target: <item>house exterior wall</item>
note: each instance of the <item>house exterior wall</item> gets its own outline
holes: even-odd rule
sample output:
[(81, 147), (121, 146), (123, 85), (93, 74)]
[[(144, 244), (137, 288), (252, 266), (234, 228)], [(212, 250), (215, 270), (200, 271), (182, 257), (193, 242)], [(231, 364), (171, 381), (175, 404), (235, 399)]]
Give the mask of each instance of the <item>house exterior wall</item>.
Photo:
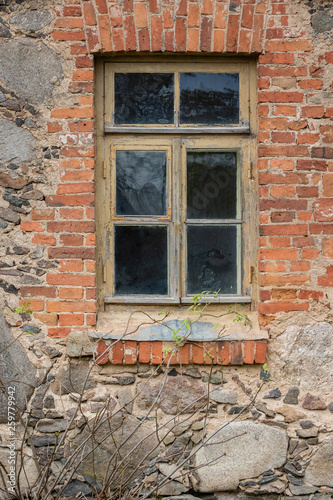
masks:
[[(222, 343), (201, 345), (196, 349), (187, 345), (169, 363), (176, 366), (177, 380), (192, 376), (182, 372), (178, 365), (195, 363), (201, 380), (207, 375), (207, 365), (225, 365), (228, 388), (234, 394), (211, 418), (209, 432), (215, 430), (222, 419), (230, 419), (221, 409), (232, 401), (244, 404), (257, 385), (262, 363), (267, 361), (271, 377), (265, 394), (278, 388), (282, 396), (265, 398), (266, 410), (258, 408), (244, 418), (246, 426), (251, 418), (268, 427), (271, 420), (285, 433), (278, 440), (281, 460), (267, 462), (280, 470), (288, 458), (282, 444), (285, 436), (293, 440), (295, 447), (305, 442), (307, 447), (299, 459), (304, 470), (313, 456), (304, 483), (289, 482), (286, 470), (280, 483), (272, 490), (259, 486), (258, 493), (332, 494), (333, 456), (333, 349), (331, 312), (333, 276), (333, 131), (332, 66), (333, 9), (329, 2), (320, 0), (179, 0), (26, 0), (0, 0), (0, 190), (0, 225), (2, 236), (0, 267), (0, 295), (7, 322), (26, 349), (29, 359), (40, 373), (50, 373), (64, 382), (69, 358), (78, 358), (74, 366), (87, 365), (80, 355), (100, 356), (94, 368), (92, 390), (104, 394), (106, 383), (110, 393), (120, 405), (119, 378), (130, 375), (128, 382), (134, 394), (138, 387), (142, 370), (171, 359), (161, 342), (130, 340), (113, 345), (100, 339), (93, 347), (89, 334), (95, 331), (97, 314), (96, 293), (94, 182), (96, 165), (94, 107), (94, 60), (103, 56), (153, 55), (198, 56), (241, 56), (257, 59), (258, 132), (257, 161), (253, 168), (253, 182), (257, 183), (259, 209), (258, 260), (252, 276), (258, 288), (255, 312), (267, 337), (226, 342), (224, 354), (218, 353)], [(72, 404), (67, 394), (64, 400), (54, 382), (44, 390), (68, 411)], [(313, 431), (308, 437), (298, 433), (301, 419), (310, 420)], [(221, 489), (235, 489), (239, 482), (236, 478)], [(201, 348), (217, 353), (215, 357), (204, 356)], [(289, 448), (289, 462), (295, 458)], [(21, 333), (32, 330), (34, 337)], [(93, 416), (87, 402), (87, 415)], [(255, 477), (247, 472), (241, 478)], [(255, 469), (258, 477), (265, 470)]]

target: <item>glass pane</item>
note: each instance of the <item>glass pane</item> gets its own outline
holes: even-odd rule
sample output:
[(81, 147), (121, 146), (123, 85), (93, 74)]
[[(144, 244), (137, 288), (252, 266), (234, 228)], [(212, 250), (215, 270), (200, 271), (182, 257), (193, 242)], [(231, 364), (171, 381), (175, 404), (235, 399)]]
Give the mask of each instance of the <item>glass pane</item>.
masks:
[(231, 219), (236, 218), (237, 210), (237, 152), (218, 152), (196, 151), (189, 151), (187, 154), (187, 217), (191, 219)]
[(219, 294), (237, 294), (237, 226), (189, 226), (187, 230), (187, 247), (188, 261), (187, 276), (187, 294), (195, 294), (204, 291), (216, 292), (219, 291)]
[(123, 294), (168, 295), (167, 247), (167, 227), (141, 226), (115, 226), (115, 294)]
[(171, 73), (115, 73), (115, 124), (172, 124), (174, 121), (174, 75)]
[(239, 124), (239, 74), (235, 73), (180, 73), (180, 124), (220, 125), (235, 124)]
[(166, 215), (166, 175), (167, 151), (118, 151), (116, 153), (116, 211), (117, 215)]

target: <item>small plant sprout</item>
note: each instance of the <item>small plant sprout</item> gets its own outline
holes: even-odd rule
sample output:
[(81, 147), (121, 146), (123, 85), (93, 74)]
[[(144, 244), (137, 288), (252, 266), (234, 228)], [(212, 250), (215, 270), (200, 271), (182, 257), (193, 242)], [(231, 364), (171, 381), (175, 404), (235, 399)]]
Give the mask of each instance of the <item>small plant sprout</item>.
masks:
[(31, 314), (32, 314), (33, 311), (29, 308), (30, 304), (30, 302), (23, 302), (23, 304), (22, 305), (15, 308), (14, 311), (15, 313), (20, 314), (24, 313)]

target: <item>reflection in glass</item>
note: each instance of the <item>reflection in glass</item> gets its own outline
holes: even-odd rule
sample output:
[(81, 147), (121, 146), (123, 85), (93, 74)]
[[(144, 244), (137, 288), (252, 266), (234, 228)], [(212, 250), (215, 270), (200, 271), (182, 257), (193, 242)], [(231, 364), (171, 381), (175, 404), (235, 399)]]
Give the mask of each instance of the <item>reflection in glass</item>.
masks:
[(205, 291), (215, 292), (219, 291), (219, 294), (237, 294), (237, 230), (236, 226), (188, 226), (187, 233), (187, 251), (188, 257), (187, 280), (187, 294), (195, 294)]
[(180, 73), (180, 124), (220, 125), (235, 124), (239, 124), (239, 74), (235, 73)]
[(166, 173), (167, 151), (126, 151), (118, 150), (116, 153), (116, 211), (117, 215), (166, 215)]
[(115, 111), (114, 120), (115, 124), (172, 124), (174, 121), (174, 75), (171, 73), (115, 73)]
[(167, 295), (168, 291), (167, 248), (167, 227), (141, 226), (115, 226), (115, 294), (124, 294)]
[(232, 152), (187, 151), (187, 217), (190, 219), (229, 219), (236, 218), (237, 204), (237, 152)]

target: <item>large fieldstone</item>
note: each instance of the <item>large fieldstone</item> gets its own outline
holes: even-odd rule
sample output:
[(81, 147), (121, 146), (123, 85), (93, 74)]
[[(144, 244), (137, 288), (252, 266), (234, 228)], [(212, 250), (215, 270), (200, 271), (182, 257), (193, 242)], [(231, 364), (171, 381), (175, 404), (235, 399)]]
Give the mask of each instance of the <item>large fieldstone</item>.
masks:
[(333, 487), (333, 437), (329, 440), (321, 444), (318, 451), (313, 457), (305, 473), (305, 482), (312, 485)]
[(71, 393), (78, 393), (80, 394), (86, 390), (91, 389), (96, 387), (96, 382), (90, 378), (91, 363), (87, 360), (81, 360), (77, 362), (72, 362), (65, 366), (61, 366), (57, 372), (55, 380), (52, 382), (51, 387), (54, 393), (59, 395), (63, 395)]
[[(6, 119), (0, 119), (0, 142), (1, 146), (0, 151), (0, 161), (5, 162), (12, 162), (17, 163), (24, 162), (28, 162), (34, 159), (34, 150), (36, 146), (36, 141), (33, 135), (27, 130), (17, 126), (14, 122)], [(0, 68), (1, 66), (1, 54), (0, 56)]]
[[(30, 399), (36, 385), (36, 369), (29, 359), (24, 349), (19, 340), (15, 340), (10, 328), (7, 324), (1, 311), (0, 312), (0, 380), (5, 384), (7, 391), (11, 387), (15, 388), (13, 392), (16, 409), (21, 413), (25, 410), (27, 401)], [(0, 423), (8, 423), (8, 398), (0, 389)]]
[(136, 402), (139, 408), (143, 410), (147, 410), (156, 402), (155, 407), (159, 408), (166, 414), (174, 415), (180, 412), (187, 413), (202, 409), (207, 402), (207, 386), (200, 381), (181, 376), (176, 377), (168, 378), (165, 381), (161, 380), (157, 381), (143, 382), (138, 385), (139, 395)]
[(288, 441), (286, 431), (263, 424), (250, 421), (234, 422), (222, 429), (208, 442), (209, 446), (202, 447), (195, 455), (194, 464), (198, 468), (196, 472), (199, 478), (198, 491), (205, 492), (235, 490), (241, 480), (256, 477), (268, 470), (280, 467), (286, 462)]
[(318, 394), (321, 389), (326, 392), (333, 389), (333, 326), (326, 322), (321, 322), (303, 327), (299, 327), (294, 325), (289, 326), (277, 339), (272, 347), (270, 357), (270, 366), (275, 367), (281, 373), (273, 372), (274, 378), (282, 377), (288, 380), (292, 384), (307, 391), (316, 391)]
[[(114, 473), (111, 483), (111, 487), (116, 487), (120, 484), (124, 485), (128, 478), (130, 485), (147, 465), (150, 460), (159, 454), (159, 444), (150, 422), (142, 422), (133, 416), (119, 413), (102, 421), (92, 419), (85, 428), (73, 441), (67, 448), (67, 453), (77, 453), (77, 461), (78, 467), (77, 472), (91, 478), (103, 481), (106, 474)], [(121, 465), (122, 458), (124, 461)]]
[(50, 11), (40, 10), (25, 10), (27, 11), (22, 11), (16, 14), (11, 17), (10, 22), (20, 27), (25, 30), (34, 32), (39, 30), (45, 27), (51, 22), (52, 18)]
[[(37, 466), (36, 460), (30, 455), (28, 450), (23, 449), (23, 464), (22, 461), (22, 454), (15, 453), (16, 460), (15, 469), (17, 478), (19, 472), (19, 485), (21, 492), (22, 498), (29, 494), (35, 487), (40, 477), (40, 473)], [(7, 490), (9, 484), (7, 480), (8, 478), (7, 474), (10, 472), (9, 456), (10, 450), (8, 447), (0, 447), (0, 460), (1, 466), (5, 468), (0, 475), (0, 500), (8, 500), (9, 498), (13, 498), (12, 492)], [(3, 483), (5, 478), (5, 484)], [(6, 493), (3, 491), (6, 490)]]
[(0, 38), (0, 77), (10, 89), (15, 91), (19, 97), (25, 99), (33, 104), (41, 105), (47, 101), (52, 95), (55, 88), (54, 84), (63, 78), (61, 58), (55, 52), (37, 39), (21, 38), (20, 39), (6, 40)]

